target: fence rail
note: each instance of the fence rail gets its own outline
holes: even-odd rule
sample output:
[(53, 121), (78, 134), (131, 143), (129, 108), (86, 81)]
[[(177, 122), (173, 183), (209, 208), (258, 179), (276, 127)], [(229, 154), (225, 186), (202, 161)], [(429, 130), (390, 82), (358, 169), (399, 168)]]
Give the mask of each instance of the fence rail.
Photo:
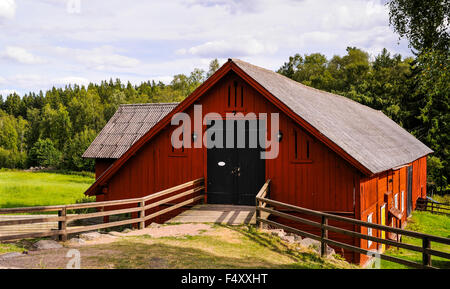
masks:
[[(0, 214), (32, 213), (39, 212), (57, 212), (58, 216), (41, 217), (0, 221), (0, 227), (6, 226), (52, 222), (58, 222), (58, 229), (42, 232), (35, 232), (0, 236), (0, 241), (53, 236), (57, 235), (61, 241), (67, 240), (67, 235), (71, 234), (132, 224), (138, 224), (139, 228), (143, 230), (146, 221), (187, 205), (192, 204), (204, 198), (204, 179), (200, 178), (144, 197), (120, 200), (56, 206), (25, 207), (23, 208), (0, 208)], [(132, 215), (130, 219), (85, 226), (71, 228), (66, 225), (70, 222), (77, 220), (118, 215), (128, 213), (137, 213), (137, 218)], [(201, 194), (176, 204), (172, 204), (168, 207), (152, 213), (147, 216), (145, 215), (146, 211), (167, 203), (197, 193)], [(70, 210), (91, 209), (96, 208), (98, 212), (90, 213), (67, 215)], [(110, 210), (103, 209), (117, 206), (123, 206), (129, 204), (130, 208)], [(153, 202), (151, 201), (171, 194), (175, 194), (157, 201)]]
[[(450, 260), (450, 254), (446, 252), (431, 249), (431, 242), (433, 242), (450, 245), (450, 238), (446, 238), (377, 224), (362, 221), (350, 218), (308, 209), (269, 199), (264, 195), (269, 189), (270, 179), (257, 195), (256, 218), (257, 225), (260, 226), (264, 223), (271, 226), (280, 228), (292, 233), (319, 241), (321, 244), (321, 254), (323, 257), (326, 253), (326, 245), (330, 245), (345, 249), (354, 252), (371, 256), (377, 255), (382, 259), (415, 268), (433, 268), (431, 257), (436, 256)], [(414, 251), (422, 253), (422, 263), (419, 263), (404, 259), (387, 255), (382, 253), (372, 251), (355, 246), (330, 239), (328, 236), (329, 231), (349, 236), (360, 239), (369, 240), (378, 243)], [(332, 220), (362, 227), (372, 228), (377, 230), (399, 234), (422, 240), (422, 246), (418, 246), (372, 236), (334, 226), (328, 224), (328, 220)], [(320, 235), (313, 234), (309, 232), (304, 231), (270, 220), (261, 218), (261, 212), (265, 212), (270, 214), (276, 216), (303, 224), (309, 225), (320, 229)], [(294, 212), (318, 218), (321, 222), (318, 222), (297, 216), (275, 209), (280, 208), (288, 209), (290, 212)], [(270, 209), (267, 205), (271, 205)]]
[(416, 209), (420, 211), (425, 211), (430, 212), (434, 214), (440, 214), (450, 216), (450, 204), (433, 202), (425, 198), (419, 198), (417, 201), (417, 205)]

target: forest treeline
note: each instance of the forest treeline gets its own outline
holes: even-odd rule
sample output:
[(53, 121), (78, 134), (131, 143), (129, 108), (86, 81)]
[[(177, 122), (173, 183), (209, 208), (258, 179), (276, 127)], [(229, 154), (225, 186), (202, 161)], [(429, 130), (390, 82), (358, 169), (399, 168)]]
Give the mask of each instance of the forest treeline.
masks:
[[(309, 86), (339, 94), (383, 112), (435, 151), (428, 159), (428, 183), (439, 191), (448, 191), (450, 119), (448, 98), (450, 89), (449, 62), (449, 0), (393, 0), (388, 2), (390, 14), (390, 24), (401, 37), (408, 38), (414, 57), (403, 57), (384, 49), (376, 56), (354, 47), (348, 47), (345, 55), (329, 58), (319, 53), (294, 55), (279, 68), (278, 73)], [(31, 166), (39, 166), (70, 170), (93, 170), (93, 161), (81, 158), (82, 154), (116, 110), (120, 104), (132, 103), (177, 102), (183, 99), (220, 67), (218, 61), (213, 59), (207, 72), (196, 68), (190, 75), (176, 74), (170, 84), (150, 81), (135, 85), (123, 83), (118, 79), (85, 86), (71, 85), (61, 88), (53, 88), (45, 92), (29, 93), (21, 97), (15, 93), (0, 98), (0, 167), (17, 168), (27, 168)]]
[(8, 94), (4, 100), (0, 94), (0, 167), (13, 168), (28, 168), (32, 166), (49, 167), (66, 170), (93, 170), (93, 161), (80, 157), (106, 123), (115, 112), (120, 104), (137, 103), (178, 102), (185, 98), (219, 67), (218, 60), (213, 60), (210, 65), (210, 72), (196, 69), (188, 75), (180, 74), (175, 76), (169, 85), (159, 82), (150, 81), (135, 85), (129, 83), (122, 83), (120, 79), (103, 81), (99, 84), (91, 83), (87, 86), (69, 85), (64, 88), (53, 88), (45, 92), (35, 93), (31, 92), (21, 97), (17, 93)]

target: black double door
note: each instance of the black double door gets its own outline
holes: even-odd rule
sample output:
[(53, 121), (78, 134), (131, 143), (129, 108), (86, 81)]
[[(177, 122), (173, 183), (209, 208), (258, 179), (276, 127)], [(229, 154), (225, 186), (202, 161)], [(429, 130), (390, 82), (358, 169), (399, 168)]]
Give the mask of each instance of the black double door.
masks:
[[(215, 120), (211, 125), (206, 132), (217, 146), (208, 145), (207, 154), (207, 177), (208, 203), (217, 204), (255, 205), (255, 197), (259, 190), (265, 182), (265, 160), (260, 158), (262, 149), (259, 143), (259, 135), (266, 130), (259, 126), (258, 120)], [(222, 122), (222, 129), (213, 129), (216, 121)]]

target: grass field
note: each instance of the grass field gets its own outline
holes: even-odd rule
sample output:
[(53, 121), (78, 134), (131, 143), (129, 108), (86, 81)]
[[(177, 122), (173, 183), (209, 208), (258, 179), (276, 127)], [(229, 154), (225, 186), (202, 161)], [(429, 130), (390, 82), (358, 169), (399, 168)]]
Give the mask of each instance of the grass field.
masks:
[(94, 181), (94, 175), (90, 173), (76, 174), (67, 174), (51, 172), (30, 172), (7, 170), (0, 170), (0, 208), (21, 207), (70, 204), (74, 203), (84, 197), (84, 192)]
[[(408, 222), (407, 229), (427, 234), (450, 238), (450, 217), (448, 216), (432, 214), (428, 212), (424, 212), (414, 211), (412, 217)], [(389, 255), (417, 262), (422, 263), (422, 254), (414, 251), (402, 249), (391, 248), (387, 252)], [(441, 268), (450, 268), (450, 260), (432, 256), (432, 265)], [(382, 260), (381, 263), (381, 267), (387, 269), (408, 268), (408, 267), (398, 264)], [(450, 246), (433, 242), (431, 242), (432, 249), (443, 251), (450, 253)], [(404, 236), (402, 242), (418, 246), (422, 246), (421, 240)]]

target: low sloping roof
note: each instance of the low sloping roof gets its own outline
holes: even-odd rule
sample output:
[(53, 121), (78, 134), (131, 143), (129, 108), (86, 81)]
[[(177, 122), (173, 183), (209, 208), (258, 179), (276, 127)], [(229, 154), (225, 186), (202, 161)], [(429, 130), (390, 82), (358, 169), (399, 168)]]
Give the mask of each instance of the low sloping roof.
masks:
[(248, 63), (237, 59), (232, 59), (231, 61), (304, 120), (337, 145), (361, 164), (373, 173), (379, 173), (404, 164), (409, 163), (432, 152), (432, 150), (422, 143), (380, 111), (375, 110), (344, 97), (309, 87), (277, 73)]
[(82, 156), (86, 158), (107, 158), (116, 159), (120, 157), (140, 138), (165, 116), (176, 107), (179, 103), (150, 103), (146, 104), (127, 104), (121, 105)]

